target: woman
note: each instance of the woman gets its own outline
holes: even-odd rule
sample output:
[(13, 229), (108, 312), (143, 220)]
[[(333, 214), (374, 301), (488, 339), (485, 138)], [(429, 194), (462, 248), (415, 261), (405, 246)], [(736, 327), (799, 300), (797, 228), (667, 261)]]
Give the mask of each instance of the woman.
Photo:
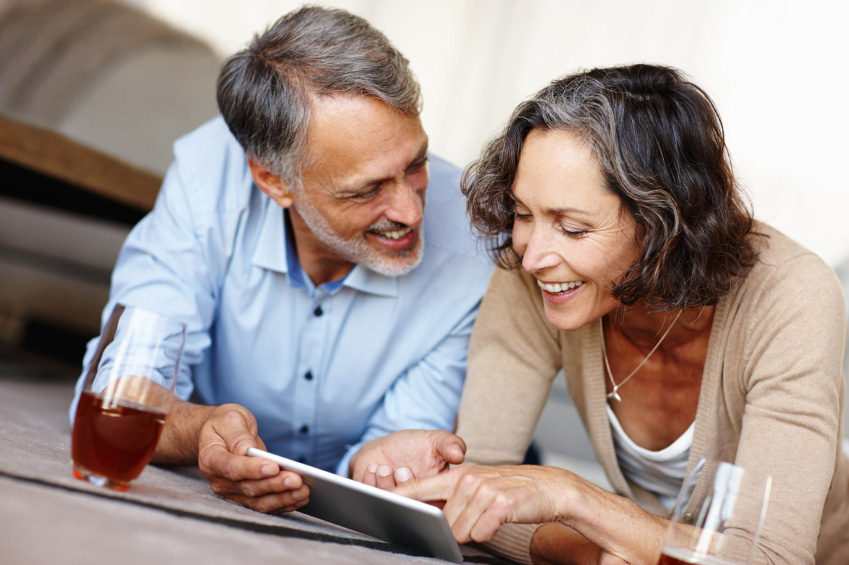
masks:
[[(504, 131), (468, 170), (463, 185), (474, 225), (496, 241), (500, 262), (483, 302), (472, 338), (468, 375), (456, 432), (468, 444), (467, 460), (486, 466), (465, 466), (399, 487), (399, 492), (425, 500), (446, 500), (445, 512), (459, 541), (488, 541), (505, 522), (545, 525), (501, 528), (492, 545), (517, 559), (572, 563), (657, 563), (670, 508), (688, 470), (700, 457), (729, 461), (774, 475), (773, 490), (757, 563), (849, 564), (849, 462), (840, 449), (843, 382), (841, 363), (846, 334), (843, 294), (834, 272), (820, 259), (771, 227), (753, 220), (734, 182), (720, 119), (709, 97), (674, 69), (645, 65), (591, 70), (558, 80), (518, 107)], [(607, 492), (560, 468), (517, 466), (528, 446), (554, 377), (560, 369), (615, 493)]]

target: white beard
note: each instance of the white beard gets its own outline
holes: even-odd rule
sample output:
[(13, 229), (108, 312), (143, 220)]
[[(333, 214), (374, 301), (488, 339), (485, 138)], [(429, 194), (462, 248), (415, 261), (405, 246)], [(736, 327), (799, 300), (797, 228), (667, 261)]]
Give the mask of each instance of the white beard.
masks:
[[(383, 253), (372, 248), (362, 236), (348, 239), (343, 238), (333, 231), (326, 219), (306, 198), (296, 198), (295, 208), (307, 226), (322, 243), (348, 261), (360, 265), (385, 276), (400, 276), (410, 272), (419, 265), (423, 258), (424, 244), (424, 232), (419, 228), (415, 244), (410, 248), (397, 252), (388, 252)], [(372, 230), (390, 230), (405, 226), (385, 220), (380, 220), (367, 229)]]

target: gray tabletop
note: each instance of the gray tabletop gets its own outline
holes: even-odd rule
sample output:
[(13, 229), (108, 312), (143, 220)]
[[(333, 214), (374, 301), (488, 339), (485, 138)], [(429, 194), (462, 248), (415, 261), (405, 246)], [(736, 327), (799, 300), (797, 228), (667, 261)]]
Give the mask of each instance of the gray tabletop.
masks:
[[(0, 560), (5, 565), (57, 563), (64, 565), (110, 563), (156, 565), (196, 563), (212, 564), (242, 561), (252, 565), (292, 563), (327, 564), (421, 564), (445, 562), (296, 513), (279, 516), (265, 515), (227, 502), (212, 492), (198, 469), (149, 466), (124, 494), (93, 486), (73, 478), (70, 463), (70, 428), (67, 411), (73, 392), (71, 381), (49, 377), (36, 371), (0, 369)], [(507, 563), (471, 547), (462, 547), (466, 562)]]

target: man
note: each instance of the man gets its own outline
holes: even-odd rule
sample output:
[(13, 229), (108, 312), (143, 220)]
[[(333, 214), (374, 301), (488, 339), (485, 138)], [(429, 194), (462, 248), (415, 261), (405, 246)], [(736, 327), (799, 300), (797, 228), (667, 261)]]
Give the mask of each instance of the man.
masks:
[[(146, 306), (188, 323), (187, 343), (176, 394), (185, 401), (170, 413), (154, 459), (161, 463), (198, 464), (215, 491), (232, 501), (262, 511), (289, 511), (304, 505), (309, 494), (300, 477), (264, 459), (244, 457), (247, 447), (258, 447), (326, 469), (362, 478), (366, 464), (379, 476), (391, 465), (377, 466), (384, 443), (380, 443), (352, 470), (351, 458), (369, 441), (401, 429), (443, 430), (452, 428), (464, 376), (468, 337), (492, 268), (480, 252), (468, 228), (456, 168), (428, 154), (428, 140), (420, 121), (420, 90), (403, 57), (369, 23), (344, 11), (310, 7), (288, 14), (225, 63), (219, 78), (218, 100), (221, 116), (175, 143), (175, 156), (154, 209), (130, 234), (118, 258), (104, 320), (117, 302)], [(427, 463), (436, 468), (462, 461), (462, 446), (449, 439)], [(83, 364), (87, 366), (98, 340), (91, 341)]]

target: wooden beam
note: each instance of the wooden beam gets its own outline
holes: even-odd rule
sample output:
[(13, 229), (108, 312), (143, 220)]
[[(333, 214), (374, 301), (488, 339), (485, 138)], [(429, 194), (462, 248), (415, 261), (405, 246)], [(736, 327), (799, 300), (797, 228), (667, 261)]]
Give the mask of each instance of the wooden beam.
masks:
[(151, 210), (162, 182), (161, 177), (88, 147), (56, 132), (11, 120), (6, 116), (0, 116), (0, 158), (114, 200), (143, 211)]

